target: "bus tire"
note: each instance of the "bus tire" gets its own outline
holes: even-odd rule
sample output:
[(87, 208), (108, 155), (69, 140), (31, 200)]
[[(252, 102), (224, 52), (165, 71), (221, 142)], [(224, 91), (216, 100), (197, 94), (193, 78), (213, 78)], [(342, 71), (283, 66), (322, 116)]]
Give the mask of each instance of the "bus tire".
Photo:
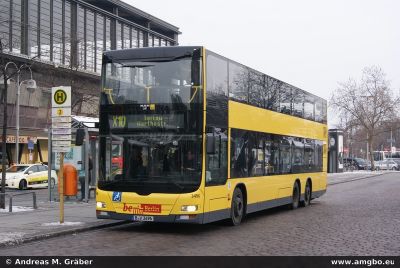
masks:
[(289, 204), (289, 208), (293, 210), (298, 208), (300, 201), (300, 190), (299, 183), (297, 182), (295, 182), (293, 188), (292, 201), (290, 205)]
[(301, 201), (300, 205), (303, 207), (309, 206), (311, 201), (312, 191), (311, 184), (310, 180), (307, 180), (305, 188), (304, 196), (304, 200), (302, 201)]
[(245, 203), (243, 194), (241, 189), (237, 187), (234, 191), (233, 194), (231, 204), (230, 217), (229, 224), (233, 226), (241, 225), (240, 224), (244, 216), (245, 207)]
[(27, 188), (27, 181), (24, 179), (22, 179), (19, 183), (19, 189), (22, 190), (26, 190)]

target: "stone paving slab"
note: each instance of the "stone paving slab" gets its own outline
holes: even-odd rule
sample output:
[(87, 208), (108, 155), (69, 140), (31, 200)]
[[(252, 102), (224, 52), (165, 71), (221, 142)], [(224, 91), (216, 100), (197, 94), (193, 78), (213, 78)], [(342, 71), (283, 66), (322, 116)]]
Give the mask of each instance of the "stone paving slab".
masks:
[[(38, 202), (39, 209), (33, 210), (31, 207), (30, 210), (10, 213), (6, 212), (0, 212), (0, 248), (10, 245), (14, 245), (37, 240), (79, 232), (118, 225), (126, 223), (125, 221), (103, 220), (96, 219), (95, 205), (95, 201), (91, 199), (89, 203), (73, 201), (65, 202), (65, 214), (64, 218), (65, 224), (59, 225), (59, 202), (54, 202), (42, 201)], [(374, 177), (389, 173), (393, 173), (393, 171), (380, 172), (362, 171), (349, 172), (332, 174), (328, 174), (328, 185), (330, 185)], [(28, 206), (24, 208), (29, 209), (29, 202), (17, 205)], [(398, 173), (400, 179), (400, 172), (395, 172)]]

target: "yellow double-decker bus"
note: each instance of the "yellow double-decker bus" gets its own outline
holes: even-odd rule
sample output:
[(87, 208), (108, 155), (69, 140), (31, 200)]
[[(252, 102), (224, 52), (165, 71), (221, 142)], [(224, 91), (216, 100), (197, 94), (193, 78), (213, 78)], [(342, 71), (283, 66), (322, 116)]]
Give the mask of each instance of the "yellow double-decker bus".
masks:
[(326, 190), (327, 148), (326, 101), (295, 87), (214, 53), (202, 47), (173, 47), (142, 48), (105, 52), (103, 56), (102, 87), (100, 110), (99, 176), (96, 194), (97, 217), (104, 219), (119, 219), (137, 221), (196, 223), (202, 224), (225, 219), (233, 225), (240, 224), (245, 215), (257, 211), (278, 206), (287, 205), (294, 209), (300, 205), (307, 206), (313, 198), (321, 196)]

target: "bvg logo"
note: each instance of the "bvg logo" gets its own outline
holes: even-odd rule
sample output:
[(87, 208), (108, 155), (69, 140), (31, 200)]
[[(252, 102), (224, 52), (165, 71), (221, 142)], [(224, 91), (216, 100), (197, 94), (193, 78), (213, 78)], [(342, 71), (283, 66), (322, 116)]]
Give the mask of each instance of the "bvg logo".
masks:
[(64, 104), (67, 98), (67, 95), (65, 91), (61, 89), (60, 89), (56, 90), (56, 91), (54, 95), (54, 100), (56, 104), (60, 105)]

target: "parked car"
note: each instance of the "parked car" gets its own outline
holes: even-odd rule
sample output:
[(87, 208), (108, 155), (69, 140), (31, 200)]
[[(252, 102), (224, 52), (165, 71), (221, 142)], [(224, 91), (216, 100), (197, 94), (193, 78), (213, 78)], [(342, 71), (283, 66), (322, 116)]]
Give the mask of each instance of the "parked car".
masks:
[[(22, 190), (29, 188), (40, 188), (48, 186), (48, 166), (41, 164), (19, 164), (10, 167), (6, 171), (6, 187), (13, 188), (17, 188)], [(57, 173), (53, 170), (51, 170), (51, 184), (53, 185), (57, 184), (58, 180)]]
[(400, 158), (387, 158), (388, 160), (392, 160), (397, 163), (397, 164), (400, 168)]
[(365, 170), (370, 169), (370, 166), (367, 161), (361, 158), (343, 158), (343, 162), (345, 166), (348, 169), (361, 170)]
[(376, 170), (399, 170), (399, 166), (394, 160), (388, 159), (384, 159), (386, 160), (376, 161), (375, 162), (375, 166)]

